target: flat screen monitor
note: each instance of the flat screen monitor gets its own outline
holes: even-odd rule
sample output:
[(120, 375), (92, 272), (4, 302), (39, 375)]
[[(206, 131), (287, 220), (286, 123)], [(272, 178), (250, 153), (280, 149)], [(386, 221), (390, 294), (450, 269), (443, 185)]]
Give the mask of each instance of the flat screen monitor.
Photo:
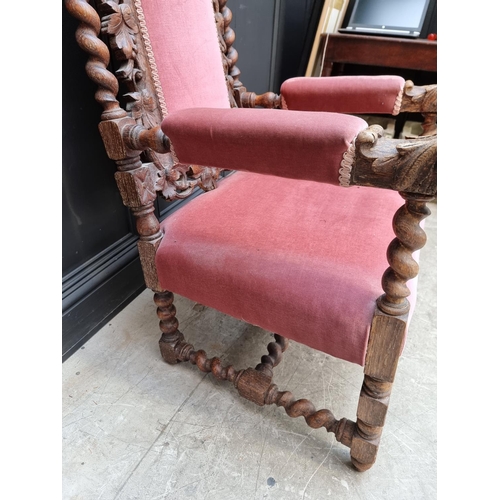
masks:
[(430, 0), (351, 0), (346, 13), (340, 32), (355, 34), (377, 34), (419, 38), (421, 33), (429, 6)]

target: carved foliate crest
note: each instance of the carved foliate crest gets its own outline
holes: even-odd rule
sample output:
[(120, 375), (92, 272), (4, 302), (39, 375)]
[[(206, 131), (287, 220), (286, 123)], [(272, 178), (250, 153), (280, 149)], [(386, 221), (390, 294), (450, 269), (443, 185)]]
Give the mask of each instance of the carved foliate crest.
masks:
[(115, 73), (118, 78), (122, 80), (133, 80), (141, 78), (140, 69), (136, 67), (135, 62), (137, 51), (136, 36), (139, 32), (139, 28), (134, 18), (132, 9), (126, 4), (119, 4), (110, 0), (101, 3), (100, 10), (102, 16), (101, 31), (109, 36), (110, 44), (116, 60), (122, 62), (121, 66), (117, 69)]
[[(139, 124), (149, 129), (159, 125), (166, 111), (158, 76), (154, 73), (156, 68), (140, 0), (101, 0), (98, 5), (101, 18), (101, 31), (108, 37), (113, 59), (118, 63), (115, 74), (124, 90), (123, 97), (126, 109), (131, 117)], [(144, 152), (145, 160), (152, 163), (157, 172), (154, 178), (154, 187), (167, 200), (181, 199), (189, 196), (196, 187), (208, 190), (215, 188), (220, 173), (219, 169), (178, 164), (171, 153), (160, 154), (148, 149)], [(231, 67), (231, 62), (226, 53), (228, 48), (224, 36), (227, 27), (224, 17), (220, 11), (218, 0), (213, 0), (215, 20), (228, 91), (232, 98), (233, 79), (229, 74)], [(233, 98), (231, 104), (236, 106)]]
[(125, 94), (124, 98), (127, 103), (126, 108), (134, 119), (145, 127), (147, 128), (151, 128), (157, 125), (157, 120), (155, 111), (158, 109), (154, 98), (147, 89), (142, 89), (142, 91), (132, 92)]
[(144, 164), (140, 167), (131, 171), (119, 172), (115, 172), (115, 178), (123, 200), (125, 205), (134, 208), (148, 205), (154, 201), (156, 197), (155, 187), (157, 175), (154, 168), (151, 168), (151, 164)]

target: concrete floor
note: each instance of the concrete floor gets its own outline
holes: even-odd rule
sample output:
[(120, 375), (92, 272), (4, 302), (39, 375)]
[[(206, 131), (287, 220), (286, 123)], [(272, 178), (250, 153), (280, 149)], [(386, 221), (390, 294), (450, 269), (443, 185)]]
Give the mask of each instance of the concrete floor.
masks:
[[(429, 500), (437, 497), (437, 404), (436, 251), (437, 205), (429, 204), (432, 212), (426, 223), (428, 243), (421, 253), (420, 293), (405, 349), (401, 358), (377, 462), (368, 472), (358, 473), (349, 464), (349, 450), (324, 431), (310, 429), (303, 419), (290, 419), (282, 408), (257, 406), (241, 398), (230, 384), (218, 381), (189, 364), (172, 367), (161, 360), (158, 348), (159, 328), (151, 291), (145, 291), (86, 344), (63, 364), (63, 396), (62, 466), (63, 500), (258, 499), (360, 499)], [(333, 358), (291, 341), (282, 363), (275, 369), (275, 381), (282, 390), (291, 390), (297, 398), (308, 397), (318, 407), (331, 408), (336, 416), (354, 419), (363, 368)], [(176, 303), (181, 329), (189, 341), (239, 368), (254, 366), (265, 352), (270, 334), (177, 296)]]

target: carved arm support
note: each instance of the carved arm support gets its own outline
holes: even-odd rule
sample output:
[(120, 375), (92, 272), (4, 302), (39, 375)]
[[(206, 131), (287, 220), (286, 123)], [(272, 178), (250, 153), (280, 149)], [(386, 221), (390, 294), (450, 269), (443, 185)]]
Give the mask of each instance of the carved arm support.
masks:
[(160, 126), (156, 126), (152, 128), (148, 129), (140, 125), (137, 124), (125, 127), (123, 131), (123, 140), (126, 146), (132, 149), (144, 151), (142, 150), (150, 149), (158, 153), (166, 153), (170, 152), (170, 141), (166, 135), (161, 130)]
[(404, 89), (400, 112), (414, 112), (423, 114), (424, 118), (422, 135), (431, 135), (437, 133), (437, 85), (419, 86), (414, 86), (413, 81), (406, 81)]
[[(425, 135), (412, 139), (394, 139), (384, 137), (383, 128), (378, 125), (373, 125), (359, 133), (355, 141), (354, 153), (350, 161), (351, 167), (349, 184), (384, 188), (404, 192), (435, 196), (437, 192), (437, 135)], [(352, 154), (352, 146), (346, 155)]]
[(99, 128), (107, 154), (111, 160), (120, 160), (132, 156), (136, 156), (145, 150), (150, 149), (158, 153), (168, 153), (170, 150), (170, 142), (168, 138), (161, 130), (159, 126), (148, 129), (141, 125), (137, 124), (135, 120), (129, 117), (100, 121)]
[(409, 80), (405, 82), (400, 112), (419, 112), (423, 114), (430, 113), (437, 113), (437, 85), (415, 86), (412, 81)]
[(404, 205), (397, 211), (393, 219), (393, 229), (396, 236), (388, 246), (387, 257), (389, 265), (382, 278), (382, 286), (384, 293), (377, 301), (379, 311), (388, 316), (397, 316), (403, 318), (410, 310), (408, 281), (418, 276), (419, 267), (413, 256), (414, 252), (422, 248), (426, 242), (426, 235), (420, 224), (430, 213), (427, 203), (435, 198), (437, 191), (437, 135), (435, 135), (437, 86), (415, 88), (411, 84), (406, 90), (402, 105), (403, 110), (423, 113), (427, 120), (427, 128), (421, 136), (413, 139), (390, 139), (383, 137), (383, 127), (374, 125), (359, 133), (355, 141), (355, 145), (346, 155), (353, 154), (350, 184), (386, 188), (397, 190), (405, 201)]
[(239, 106), (245, 108), (253, 108), (257, 107), (270, 108), (281, 108), (281, 99), (280, 95), (270, 92), (259, 95), (253, 92), (246, 92), (246, 91), (239, 94)]

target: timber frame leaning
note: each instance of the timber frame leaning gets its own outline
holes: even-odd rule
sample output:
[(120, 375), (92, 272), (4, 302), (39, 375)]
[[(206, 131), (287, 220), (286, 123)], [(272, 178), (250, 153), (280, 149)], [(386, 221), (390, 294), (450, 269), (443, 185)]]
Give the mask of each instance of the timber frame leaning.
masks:
[[(289, 341), (279, 335), (267, 346), (268, 352), (255, 367), (237, 370), (187, 343), (179, 330), (172, 293), (159, 285), (154, 257), (162, 238), (159, 222), (154, 213), (154, 204), (157, 194), (168, 200), (184, 199), (197, 188), (208, 190), (215, 189), (220, 172), (218, 168), (180, 164), (171, 150), (169, 141), (159, 127), (166, 111), (139, 0), (98, 0), (94, 2), (82, 0), (65, 0), (68, 11), (81, 22), (76, 34), (77, 43), (89, 55), (86, 72), (97, 87), (95, 97), (103, 109), (99, 128), (108, 156), (117, 163), (116, 181), (124, 203), (134, 216), (139, 237), (138, 248), (146, 286), (153, 291), (162, 334), (159, 342), (162, 357), (171, 364), (187, 360), (204, 372), (211, 372), (217, 379), (230, 381), (243, 397), (261, 406), (273, 404), (283, 407), (290, 417), (303, 416), (310, 427), (333, 432), (338, 441), (350, 448), (352, 463), (358, 471), (368, 470), (375, 461), (400, 353), (403, 345), (409, 310), (407, 281), (418, 274), (418, 266), (411, 254), (425, 245), (426, 237), (419, 223), (431, 213), (425, 204), (436, 197), (436, 156), (437, 86), (417, 87), (407, 81), (400, 110), (424, 113), (424, 134), (416, 140), (384, 139), (381, 127), (372, 126), (357, 137), (347, 180), (352, 185), (374, 186), (399, 191), (405, 202), (392, 220), (396, 238), (390, 243), (387, 254), (389, 266), (382, 279), (384, 294), (379, 298), (373, 319), (356, 419), (336, 418), (330, 410), (318, 409), (307, 399), (297, 399), (288, 391), (280, 391), (272, 381), (274, 367), (279, 364)], [(252, 107), (281, 108), (280, 96), (271, 92), (260, 95), (247, 91), (241, 82), (237, 65), (238, 55), (233, 45), (236, 36), (230, 26), (232, 15), (224, 0), (212, 0), (228, 93), (231, 107)], [(115, 73), (109, 70), (111, 62)]]

